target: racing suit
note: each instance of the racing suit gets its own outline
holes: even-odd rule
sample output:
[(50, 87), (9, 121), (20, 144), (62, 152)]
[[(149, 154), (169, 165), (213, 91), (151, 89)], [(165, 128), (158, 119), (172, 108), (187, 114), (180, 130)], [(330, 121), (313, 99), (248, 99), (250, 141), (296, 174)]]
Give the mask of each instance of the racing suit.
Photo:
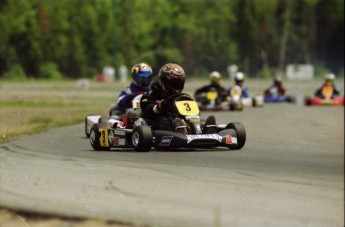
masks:
[(146, 88), (140, 87), (139, 87), (134, 83), (132, 82), (129, 87), (127, 87), (121, 91), (121, 92), (118, 97), (118, 102), (117, 107), (120, 113), (124, 113), (126, 109), (131, 108), (132, 108), (132, 104), (131, 102), (135, 96), (136, 96), (143, 93), (148, 92), (149, 88), (145, 87)]
[(151, 121), (151, 125), (154, 130), (161, 130), (174, 131), (173, 120), (167, 116), (166, 111), (166, 107), (167, 109), (166, 103), (164, 99), (168, 98), (162, 88), (158, 81), (154, 81), (151, 85), (150, 92), (143, 94), (143, 95), (140, 101), (140, 107), (143, 113), (143, 117)]
[[(240, 86), (242, 90), (241, 98), (249, 98), (249, 90), (248, 86), (243, 85), (241, 86)], [(234, 87), (232, 85), (229, 89), (229, 94), (231, 93), (231, 89)]]
[(287, 96), (285, 96), (286, 88), (282, 85), (273, 84), (273, 85), (269, 87), (269, 88), (264, 91), (264, 101), (267, 102), (284, 102), (289, 101), (290, 98)]
[[(329, 84), (331, 85), (333, 89), (333, 93), (331, 97), (333, 99), (340, 95), (340, 91), (339, 87), (335, 84)], [(325, 86), (330, 86), (326, 83), (325, 83), (315, 92), (315, 96), (322, 99), (324, 98), (322, 92), (322, 91)]]

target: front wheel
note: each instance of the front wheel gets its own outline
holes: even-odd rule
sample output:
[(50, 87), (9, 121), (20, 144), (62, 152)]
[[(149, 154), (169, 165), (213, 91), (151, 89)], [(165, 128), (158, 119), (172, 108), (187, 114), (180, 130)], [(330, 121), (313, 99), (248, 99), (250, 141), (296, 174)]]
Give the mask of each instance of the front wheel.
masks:
[(228, 129), (232, 129), (236, 131), (237, 141), (238, 143), (236, 147), (232, 147), (231, 149), (235, 149), (236, 150), (241, 149), (244, 145), (246, 141), (246, 132), (244, 127), (241, 123), (237, 122), (232, 122), (234, 123), (230, 123), (225, 127)]
[(135, 151), (140, 152), (148, 152), (151, 148), (153, 142), (153, 138), (151, 129), (149, 126), (145, 125), (141, 125), (139, 126), (134, 128), (131, 137), (132, 143)]

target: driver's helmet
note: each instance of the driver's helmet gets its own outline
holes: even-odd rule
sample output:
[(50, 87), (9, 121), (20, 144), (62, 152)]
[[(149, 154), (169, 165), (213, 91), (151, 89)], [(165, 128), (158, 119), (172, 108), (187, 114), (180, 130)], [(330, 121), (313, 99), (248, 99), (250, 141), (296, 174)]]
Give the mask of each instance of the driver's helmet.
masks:
[(235, 76), (235, 84), (239, 86), (242, 86), (244, 79), (244, 74), (241, 72), (237, 72)]
[(209, 74), (211, 84), (215, 85), (219, 85), (220, 83), (221, 78), (222, 78), (221, 74), (217, 71), (214, 71), (210, 73), (210, 76)]
[(279, 76), (275, 76), (274, 79), (274, 83), (275, 85), (280, 86), (282, 85), (282, 77), (278, 75)]
[(140, 63), (134, 65), (131, 70), (131, 75), (133, 80), (137, 86), (142, 88), (146, 88), (150, 85), (152, 78), (152, 70), (150, 66), (148, 64), (144, 63)]
[(185, 73), (182, 67), (174, 63), (169, 63), (167, 64), (166, 64), (160, 69), (159, 74), (159, 81), (164, 93), (166, 93), (164, 95), (168, 96), (180, 93), (183, 90), (185, 82)]
[(327, 73), (324, 78), (325, 79), (325, 83), (329, 84), (333, 84), (335, 79), (335, 75), (332, 73)]

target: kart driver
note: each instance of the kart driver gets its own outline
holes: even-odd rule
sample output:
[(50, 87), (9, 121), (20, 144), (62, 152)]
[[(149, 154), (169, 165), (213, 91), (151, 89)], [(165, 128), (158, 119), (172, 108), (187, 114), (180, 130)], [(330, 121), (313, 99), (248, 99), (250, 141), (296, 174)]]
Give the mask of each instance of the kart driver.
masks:
[(131, 76), (133, 81), (131, 82), (129, 86), (122, 90), (118, 97), (118, 101), (117, 104), (112, 107), (110, 111), (110, 115), (114, 114), (114, 112), (119, 112), (120, 115), (124, 113), (126, 109), (131, 108), (132, 108), (132, 104), (131, 102), (135, 96), (136, 96), (143, 93), (148, 92), (152, 79), (152, 70), (150, 66), (148, 64), (144, 63), (138, 63), (133, 66), (131, 70)]
[(284, 96), (286, 91), (285, 87), (283, 85), (281, 76), (276, 76), (274, 79), (273, 84), (274, 85), (272, 85), (264, 91), (264, 97), (278, 96)]
[(218, 94), (216, 102), (217, 106), (218, 105), (227, 100), (227, 93), (226, 89), (222, 86), (220, 85), (220, 81), (222, 77), (220, 73), (217, 71), (212, 71), (209, 76), (210, 80), (210, 84), (202, 87), (196, 90), (194, 96), (197, 101), (202, 102), (204, 101), (202, 100), (206, 100), (207, 94), (207, 92), (212, 90), (216, 90)]
[(320, 88), (316, 90), (315, 95), (316, 97), (324, 99), (322, 92), (323, 88), (327, 86), (331, 86), (333, 91), (333, 95), (332, 93), (331, 98), (333, 99), (340, 95), (340, 90), (336, 83), (335, 82), (335, 75), (332, 73), (327, 73), (324, 78), (324, 82)]
[(174, 63), (165, 64), (160, 70), (158, 77), (152, 82), (150, 92), (143, 95), (140, 102), (140, 107), (143, 113), (144, 118), (152, 120), (152, 128), (155, 130), (162, 130), (175, 131), (176, 121), (175, 125), (170, 118), (166, 115), (167, 103), (166, 99), (171, 96), (175, 94), (181, 93), (184, 87), (185, 81), (185, 73), (182, 67)]
[[(237, 72), (235, 76), (235, 85), (239, 86), (240, 88), (241, 86), (242, 91), (241, 98), (249, 98), (249, 90), (248, 86), (247, 86), (243, 84), (244, 82), (244, 74), (241, 72)], [(231, 89), (235, 86), (231, 86), (229, 89), (229, 94), (231, 93)]]

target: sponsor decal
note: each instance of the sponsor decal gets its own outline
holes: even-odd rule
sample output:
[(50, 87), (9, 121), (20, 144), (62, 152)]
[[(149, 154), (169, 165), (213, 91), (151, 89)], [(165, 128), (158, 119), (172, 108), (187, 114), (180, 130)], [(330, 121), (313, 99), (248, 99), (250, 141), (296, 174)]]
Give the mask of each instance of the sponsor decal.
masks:
[(113, 141), (114, 137), (114, 135), (113, 131), (109, 131), (109, 133), (108, 137), (109, 141)]
[(122, 138), (118, 137), (115, 137), (113, 141), (113, 146), (124, 146), (126, 144), (126, 140)]
[(203, 134), (199, 135), (187, 135), (187, 143), (189, 143), (194, 140), (211, 139), (216, 140), (220, 142), (222, 141), (222, 136), (221, 136), (217, 134)]
[(114, 137), (113, 144), (114, 146), (118, 146), (119, 144), (119, 137)]
[(232, 144), (232, 137), (230, 135), (226, 135), (228, 136), (225, 136), (226, 142), (226, 144)]
[(232, 137), (232, 143), (234, 144), (238, 144), (238, 142), (237, 137)]
[(125, 139), (121, 139), (120, 137), (119, 141), (119, 145), (122, 146), (126, 145), (126, 140)]
[(125, 136), (125, 131), (119, 130), (114, 130), (114, 134), (116, 135), (120, 135)]
[(161, 139), (160, 144), (159, 142), (159, 146), (169, 146), (172, 140), (173, 136), (163, 136)]

